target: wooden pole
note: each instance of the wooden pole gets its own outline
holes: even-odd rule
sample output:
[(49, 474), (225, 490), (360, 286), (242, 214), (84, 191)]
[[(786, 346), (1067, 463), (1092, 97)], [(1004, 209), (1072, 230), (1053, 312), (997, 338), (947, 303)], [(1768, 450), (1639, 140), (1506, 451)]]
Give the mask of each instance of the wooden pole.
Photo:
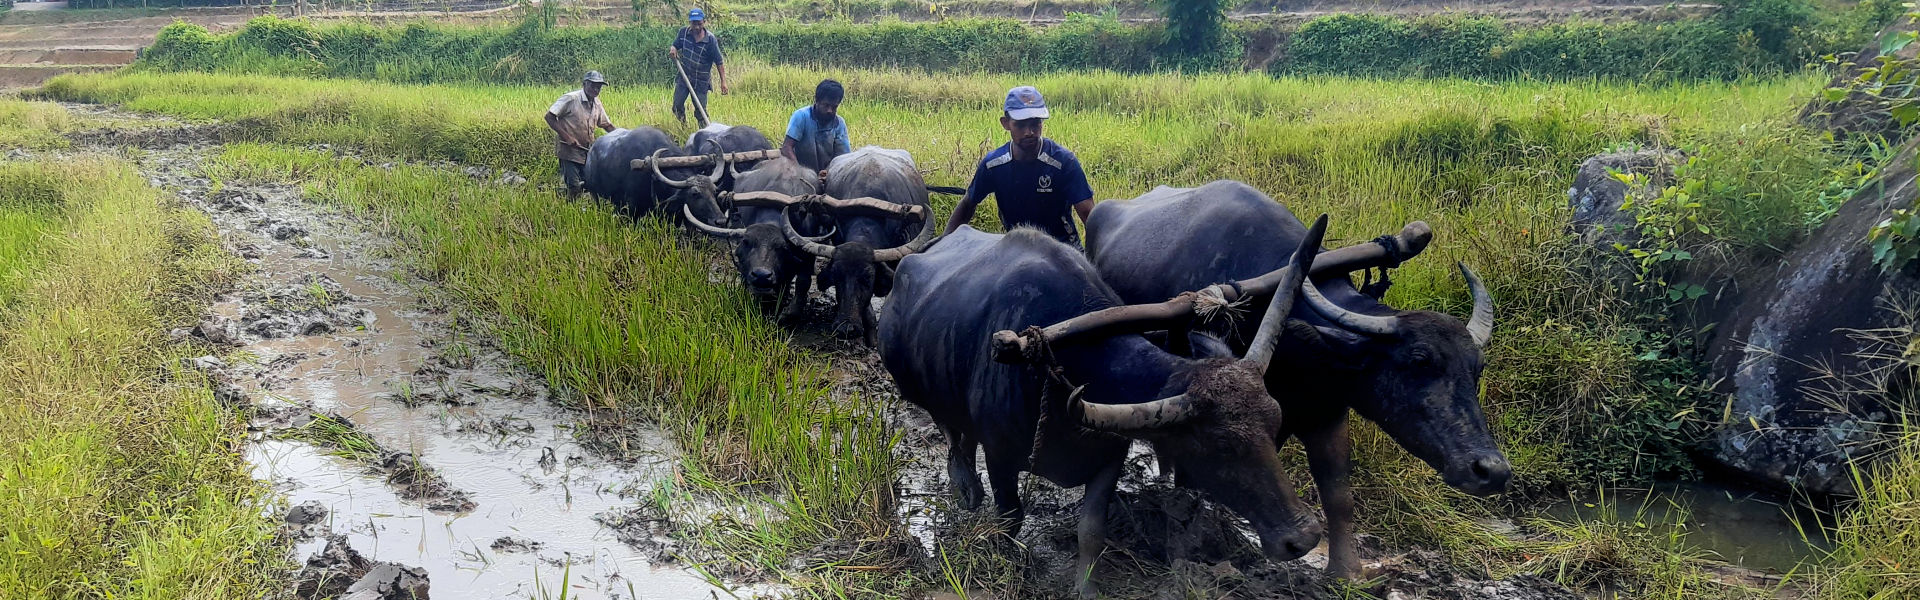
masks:
[[(710, 166), (714, 163), (712, 154), (693, 156), (663, 157), (660, 161), (661, 168), (683, 168), (701, 166)], [(725, 153), (725, 159), (729, 162), (747, 162), (772, 159), (780, 156), (778, 149), (768, 149), (729, 153)], [(650, 158), (632, 159), (630, 167), (635, 170), (650, 170)]]

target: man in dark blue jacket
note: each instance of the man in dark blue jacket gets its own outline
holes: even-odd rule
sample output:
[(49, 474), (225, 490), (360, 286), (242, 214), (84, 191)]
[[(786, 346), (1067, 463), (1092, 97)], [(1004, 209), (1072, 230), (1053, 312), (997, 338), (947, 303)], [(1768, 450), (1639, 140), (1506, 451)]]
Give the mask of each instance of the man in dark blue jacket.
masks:
[(679, 62), (673, 98), (673, 113), (683, 125), (686, 120), (684, 104), (690, 94), (696, 99), (696, 117), (702, 129), (708, 125), (707, 94), (712, 88), (712, 70), (719, 73), (719, 89), (722, 95), (730, 94), (719, 38), (705, 28), (704, 10), (693, 8), (689, 14), (689, 25), (681, 29), (669, 49), (670, 57)]
[(1012, 88), (1007, 94), (1000, 123), (1010, 133), (1011, 141), (986, 155), (978, 165), (965, 195), (953, 211), (945, 232), (950, 233), (971, 220), (979, 202), (989, 195), (994, 195), (1004, 230), (1024, 226), (1034, 227), (1067, 244), (1080, 248), (1079, 233), (1073, 221), (1073, 214), (1077, 212), (1083, 224), (1095, 204), (1091, 188), (1078, 160), (1071, 151), (1042, 135), (1044, 122), (1051, 116), (1042, 96), (1030, 85)]

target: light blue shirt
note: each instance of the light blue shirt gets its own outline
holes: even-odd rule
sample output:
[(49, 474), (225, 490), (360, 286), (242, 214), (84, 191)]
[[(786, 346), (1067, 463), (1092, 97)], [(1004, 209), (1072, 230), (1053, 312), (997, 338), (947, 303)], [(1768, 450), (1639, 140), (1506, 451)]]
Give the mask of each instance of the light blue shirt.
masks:
[(851, 151), (850, 137), (844, 120), (836, 115), (831, 123), (823, 125), (813, 118), (813, 107), (809, 105), (795, 111), (790, 120), (785, 136), (794, 140), (796, 157), (803, 166), (815, 170), (824, 170), (834, 157)]

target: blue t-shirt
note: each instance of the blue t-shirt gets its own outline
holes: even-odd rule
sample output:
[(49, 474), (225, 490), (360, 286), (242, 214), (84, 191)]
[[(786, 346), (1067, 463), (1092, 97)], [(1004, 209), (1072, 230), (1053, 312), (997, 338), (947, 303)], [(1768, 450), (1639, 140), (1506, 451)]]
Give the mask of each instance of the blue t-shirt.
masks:
[(813, 117), (813, 106), (809, 105), (795, 111), (790, 119), (785, 137), (795, 140), (795, 156), (802, 165), (817, 171), (826, 169), (833, 158), (851, 151), (849, 134), (843, 118), (836, 115), (831, 122), (823, 125)]
[(1092, 198), (1093, 194), (1084, 172), (1074, 154), (1050, 139), (1043, 139), (1035, 161), (1017, 161), (1013, 159), (1010, 143), (987, 154), (978, 165), (966, 196), (977, 201), (990, 194), (994, 196), (1005, 229), (1024, 225), (1036, 228), (1069, 245), (1079, 246), (1078, 233), (1073, 223), (1073, 204)]

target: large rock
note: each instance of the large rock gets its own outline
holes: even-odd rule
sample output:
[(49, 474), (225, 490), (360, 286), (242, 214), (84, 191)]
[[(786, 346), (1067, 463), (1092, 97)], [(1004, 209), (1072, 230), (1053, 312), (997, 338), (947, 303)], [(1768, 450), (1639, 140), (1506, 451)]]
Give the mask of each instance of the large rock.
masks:
[[(1838, 102), (1828, 102), (1821, 93), (1801, 111), (1800, 119), (1810, 127), (1833, 131), (1836, 136), (1845, 137), (1864, 134), (1881, 136), (1895, 143), (1903, 141), (1906, 134), (1888, 114), (1881, 99), (1869, 94), (1855, 90)], [(1867, 69), (1880, 66), (1882, 42), (1891, 36), (1908, 34), (1915, 30), (1915, 24), (1903, 16), (1888, 26), (1870, 43), (1853, 57), (1843, 62), (1826, 88), (1846, 88)], [(1909, 44), (1894, 53), (1893, 58), (1911, 60), (1920, 57), (1920, 42)]]
[[(1568, 192), (1569, 206), (1572, 210), (1571, 227), (1582, 243), (1604, 252), (1618, 254), (1612, 245), (1616, 243), (1632, 244), (1638, 238), (1635, 215), (1621, 210), (1625, 200), (1633, 193), (1655, 193), (1673, 181), (1673, 166), (1685, 158), (1678, 153), (1668, 150), (1641, 150), (1596, 155), (1583, 161)], [(1640, 190), (1634, 190), (1614, 176), (1614, 172), (1638, 174), (1646, 177), (1645, 184)]]
[(1911, 304), (1920, 294), (1920, 278), (1913, 267), (1886, 273), (1873, 260), (1867, 237), (1871, 228), (1896, 210), (1915, 204), (1915, 144), (1909, 143), (1887, 168), (1880, 185), (1868, 186), (1842, 206), (1838, 214), (1782, 259), (1777, 271), (1752, 289), (1721, 327), (1713, 345), (1715, 375), (1730, 397), (1725, 417), (1709, 442), (1709, 455), (1724, 465), (1757, 479), (1823, 494), (1854, 495), (1852, 476), (1854, 462), (1870, 457), (1884, 437), (1896, 403), (1892, 399), (1906, 393), (1912, 367), (1904, 358), (1907, 340), (1895, 331), (1914, 325), (1891, 307)]

